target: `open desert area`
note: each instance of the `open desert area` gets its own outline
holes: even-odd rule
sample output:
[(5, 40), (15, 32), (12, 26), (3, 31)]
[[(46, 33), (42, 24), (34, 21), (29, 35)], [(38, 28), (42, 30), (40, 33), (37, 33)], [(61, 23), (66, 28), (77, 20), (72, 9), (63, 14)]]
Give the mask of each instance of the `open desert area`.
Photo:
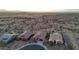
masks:
[[(33, 32), (40, 31), (40, 30), (46, 32), (50, 32), (50, 33), (54, 31), (57, 32), (69, 32), (73, 33), (75, 40), (79, 47), (79, 13), (34, 13), (20, 12), (11, 12), (13, 13), (5, 12), (7, 13), (3, 12), (5, 13), (0, 13), (0, 34), (7, 33), (11, 33), (20, 34), (25, 31), (29, 31), (35, 33)], [(13, 49), (15, 49), (13, 45), (13, 44), (17, 44), (16, 43), (20, 46), (26, 44), (25, 42), (21, 41), (20, 42), (16, 41), (11, 43), (5, 47), (0, 47), (0, 49), (10, 49), (8, 48)], [(47, 45), (49, 50), (51, 49), (55, 49), (55, 47), (52, 47), (51, 45), (51, 47)], [(64, 48), (61, 48), (58, 50), (62, 49)]]

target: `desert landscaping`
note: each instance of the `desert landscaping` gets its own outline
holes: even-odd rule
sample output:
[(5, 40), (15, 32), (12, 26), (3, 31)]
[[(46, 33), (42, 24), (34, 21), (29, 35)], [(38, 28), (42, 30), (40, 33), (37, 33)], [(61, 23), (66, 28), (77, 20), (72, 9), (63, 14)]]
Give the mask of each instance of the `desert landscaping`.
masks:
[[(79, 47), (79, 13), (29, 13), (25, 12), (27, 13), (23, 12), (18, 12), (20, 13), (0, 13), (0, 35), (2, 35), (4, 33), (11, 33), (20, 34), (25, 31), (29, 31), (33, 33), (37, 32), (38, 31), (42, 31), (50, 33), (54, 32), (52, 31), (59, 32), (71, 32), (72, 33), (74, 38), (75, 38), (75, 40)], [(28, 42), (20, 41), (13, 41), (13, 42), (4, 47), (0, 47), (0, 49), (4, 49), (2, 50), (9, 49), (15, 49), (23, 45), (27, 43)], [(50, 46), (46, 44), (46, 45), (50, 51), (51, 50), (55, 49), (59, 50), (63, 49), (61, 46), (57, 48), (53, 46)], [(16, 46), (17, 44), (18, 46), (18, 47)]]

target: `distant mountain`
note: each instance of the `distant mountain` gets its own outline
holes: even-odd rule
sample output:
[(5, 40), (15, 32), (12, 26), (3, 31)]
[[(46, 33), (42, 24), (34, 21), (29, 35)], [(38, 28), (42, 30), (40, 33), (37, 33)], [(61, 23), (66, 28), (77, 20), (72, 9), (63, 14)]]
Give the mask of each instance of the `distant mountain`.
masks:
[(61, 12), (70, 12), (75, 13), (79, 13), (79, 9), (66, 9)]
[[(64, 9), (60, 9), (57, 11), (51, 11), (51, 12), (64, 13), (68, 13), (66, 12), (71, 13), (79, 13), (79, 9), (66, 9), (62, 10)], [(23, 11), (17, 10), (13, 10), (9, 11), (11, 10), (0, 9), (0, 13), (17, 13), (22, 12), (26, 13), (24, 12), (28, 13), (28, 11)], [(36, 13), (40, 13), (42, 12), (38, 12)], [(50, 12), (50, 11), (49, 10), (49, 12)]]
[(11, 10), (0, 9), (0, 13), (8, 13), (6, 12), (10, 13), (14, 13), (23, 12), (18, 10), (13, 10), (9, 11)]

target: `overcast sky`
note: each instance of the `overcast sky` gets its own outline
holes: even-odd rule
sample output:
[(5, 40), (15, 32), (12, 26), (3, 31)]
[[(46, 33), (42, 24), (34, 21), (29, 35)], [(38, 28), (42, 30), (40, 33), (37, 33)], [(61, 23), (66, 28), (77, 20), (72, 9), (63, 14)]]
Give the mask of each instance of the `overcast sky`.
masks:
[(61, 11), (65, 9), (79, 9), (79, 1), (77, 0), (0, 0), (0, 9), (12, 10), (16, 10), (27, 11), (38, 11), (36, 12), (45, 11)]

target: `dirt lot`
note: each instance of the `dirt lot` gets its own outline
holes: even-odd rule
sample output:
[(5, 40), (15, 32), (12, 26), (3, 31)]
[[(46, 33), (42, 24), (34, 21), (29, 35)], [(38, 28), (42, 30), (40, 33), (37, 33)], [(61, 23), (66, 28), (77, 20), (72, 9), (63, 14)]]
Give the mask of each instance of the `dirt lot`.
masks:
[[(19, 34), (26, 30), (33, 32), (39, 31), (40, 30), (50, 32), (54, 31), (63, 32), (72, 32), (74, 35), (74, 37), (78, 45), (79, 45), (78, 41), (79, 43), (79, 13), (0, 13), (0, 31), (1, 35), (3, 33), (14, 33)], [(49, 49), (51, 49), (50, 46)]]

